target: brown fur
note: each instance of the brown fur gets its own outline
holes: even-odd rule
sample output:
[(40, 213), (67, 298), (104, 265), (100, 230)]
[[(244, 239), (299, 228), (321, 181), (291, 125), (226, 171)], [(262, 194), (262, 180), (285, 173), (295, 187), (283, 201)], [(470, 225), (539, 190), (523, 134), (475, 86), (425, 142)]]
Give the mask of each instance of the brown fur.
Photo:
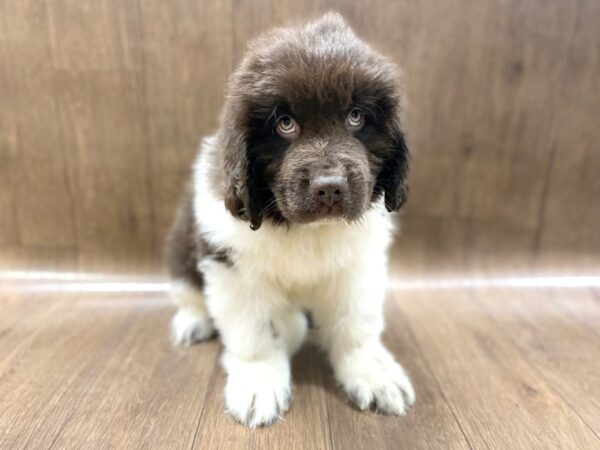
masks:
[[(322, 173), (344, 177), (349, 187), (341, 202), (340, 215), (348, 221), (359, 219), (368, 207), (383, 196), (388, 211), (397, 211), (406, 200), (406, 179), (408, 152), (401, 127), (400, 88), (396, 67), (357, 38), (339, 15), (329, 14), (318, 21), (302, 27), (276, 29), (250, 42), (245, 58), (230, 79), (229, 92), (222, 115), (211, 172), (212, 182), (230, 212), (236, 217), (249, 221), (252, 229), (258, 229), (264, 219), (279, 223), (305, 223), (321, 218), (321, 209), (308, 188), (315, 176)], [(194, 228), (192, 194), (188, 192), (169, 237), (168, 252), (172, 276), (192, 279), (198, 285), (202, 286), (202, 276), (197, 270), (197, 259), (204, 255), (221, 255), (221, 259), (231, 263), (221, 252), (210, 249)], [(302, 127), (298, 138), (290, 142), (276, 134), (275, 125), (283, 113), (292, 117)], [(346, 122), (349, 112), (357, 107), (366, 114), (365, 126), (359, 132), (349, 131)]]
[[(387, 210), (397, 211), (406, 199), (406, 177), (408, 153), (400, 125), (400, 90), (396, 67), (357, 38), (339, 15), (329, 14), (317, 22), (298, 28), (277, 29), (256, 39), (249, 45), (246, 56), (232, 77), (218, 135), (223, 154), (221, 163), (226, 176), (223, 193), (226, 205), (233, 214), (249, 221), (257, 229), (265, 217), (278, 221), (306, 222), (319, 218), (302, 188), (316, 171), (326, 167), (349, 176), (350, 190), (345, 216), (349, 220), (359, 218), (369, 203), (384, 193)], [(271, 132), (280, 109), (298, 119), (303, 129), (300, 139), (291, 144), (281, 143)], [(354, 105), (370, 113), (365, 133), (352, 136), (343, 126), (345, 117)]]
[(168, 234), (166, 245), (166, 259), (170, 274), (173, 279), (185, 279), (200, 290), (204, 287), (204, 276), (197, 268), (198, 260), (202, 257), (213, 257), (218, 261), (229, 265), (233, 264), (227, 250), (221, 249), (216, 249), (208, 243), (196, 229), (193, 208), (193, 190), (189, 185), (185, 191), (184, 196), (177, 212), (175, 220)]

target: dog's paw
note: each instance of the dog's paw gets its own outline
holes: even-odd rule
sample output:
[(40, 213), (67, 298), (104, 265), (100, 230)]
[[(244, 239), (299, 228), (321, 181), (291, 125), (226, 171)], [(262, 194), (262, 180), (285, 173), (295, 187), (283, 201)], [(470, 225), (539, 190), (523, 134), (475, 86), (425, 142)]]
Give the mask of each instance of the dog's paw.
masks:
[(227, 412), (240, 422), (252, 428), (270, 425), (280, 418), (288, 410), (291, 397), (289, 362), (268, 360), (264, 361), (247, 362), (236, 360), (226, 355), (223, 362), (228, 373), (228, 378), (225, 390), (225, 403)]
[(348, 396), (361, 411), (373, 408), (379, 413), (395, 415), (404, 415), (408, 407), (415, 402), (415, 393), (410, 380), (403, 369), (386, 350), (382, 349), (373, 355), (366, 352), (360, 352), (345, 358), (336, 374)]
[(206, 315), (199, 312), (195, 314), (187, 310), (180, 309), (173, 318), (171, 324), (171, 336), (172, 340), (175, 345), (186, 346), (209, 339), (214, 333), (214, 327), (211, 320)]

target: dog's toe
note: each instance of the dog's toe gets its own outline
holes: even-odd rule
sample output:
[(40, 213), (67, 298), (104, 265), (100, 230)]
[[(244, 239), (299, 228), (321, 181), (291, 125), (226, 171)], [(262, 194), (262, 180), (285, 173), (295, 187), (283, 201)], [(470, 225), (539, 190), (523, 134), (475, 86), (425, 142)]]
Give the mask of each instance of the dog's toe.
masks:
[(415, 400), (415, 393), (412, 385), (408, 377), (400, 365), (385, 351), (375, 358), (365, 353), (359, 354), (349, 358), (337, 375), (350, 400), (361, 410), (366, 410), (372, 408), (381, 413), (393, 415), (404, 415), (408, 406), (412, 405)]
[(187, 346), (209, 339), (214, 333), (214, 328), (211, 320), (203, 314), (195, 314), (183, 309), (178, 311), (172, 320), (171, 327), (171, 334), (173, 343), (182, 346)]
[(238, 421), (252, 428), (269, 425), (275, 422), (288, 410), (291, 396), (289, 368), (285, 366), (264, 362), (248, 362), (232, 361), (232, 358), (225, 358), (225, 364), (229, 372), (228, 379), (225, 389), (225, 402), (227, 411)]

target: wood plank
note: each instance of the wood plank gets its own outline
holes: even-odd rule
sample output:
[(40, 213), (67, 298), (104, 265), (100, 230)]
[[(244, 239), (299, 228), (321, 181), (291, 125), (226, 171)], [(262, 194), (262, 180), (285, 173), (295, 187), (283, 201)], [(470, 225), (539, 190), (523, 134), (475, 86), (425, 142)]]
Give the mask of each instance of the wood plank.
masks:
[(78, 266), (78, 252), (76, 248), (64, 249), (51, 248), (31, 246), (12, 245), (0, 248), (0, 271), (5, 273), (9, 271), (16, 271), (33, 272), (38, 271), (73, 272)]
[[(538, 373), (529, 361), (507, 338), (519, 323), (517, 318), (508, 311), (499, 318), (491, 319), (489, 311), (474, 302), (472, 294), (458, 290), (446, 291), (426, 291), (414, 292), (409, 296), (396, 295), (396, 300), (411, 326), (426, 357), (471, 445), (476, 448), (567, 448), (573, 445), (574, 435), (580, 448), (594, 448), (600, 442), (586, 424)], [(485, 291), (478, 295), (487, 295)]]
[(140, 32), (135, 9), (119, 1), (105, 0), (93, 3), (48, 2), (51, 46), (54, 69), (53, 87), (58, 94), (57, 111), (61, 134), (68, 164), (68, 180), (72, 183), (81, 267), (88, 270), (101, 270), (108, 265), (107, 260), (115, 263), (147, 260), (158, 257), (158, 248), (154, 233), (154, 221), (149, 183), (150, 177), (143, 120), (145, 112), (138, 80), (139, 64), (141, 57), (137, 38)]
[(155, 239), (161, 243), (174, 217), (175, 209), (188, 179), (201, 137), (214, 133), (218, 125), (219, 112), (225, 97), (225, 87), (233, 66), (233, 42), (232, 17), (234, 6), (232, 1), (185, 2), (173, 3), (140, 0), (138, 18), (141, 33), (138, 38), (142, 42), (139, 83), (144, 107), (144, 130), (151, 173), (151, 187), (156, 219)]
[[(594, 260), (600, 251), (600, 181), (596, 175), (600, 166), (600, 129), (597, 125), (597, 119), (600, 115), (600, 97), (589, 93), (600, 91), (600, 57), (598, 46), (600, 39), (600, 29), (595, 25), (600, 14), (600, 4), (596, 2), (583, 2), (575, 5), (577, 17), (577, 29), (570, 41), (568, 52), (565, 56), (566, 71), (560, 88), (561, 100), (556, 119), (556, 134), (552, 142), (553, 152), (551, 164), (548, 168), (548, 178), (538, 238), (538, 242), (541, 252), (560, 257), (562, 253), (572, 254), (581, 253)], [(576, 231), (572, 228), (576, 223)]]
[[(3, 208), (0, 214), (5, 217), (0, 220), (4, 233), (10, 233), (12, 237), (6, 244), (16, 244), (52, 248), (72, 248), (76, 242), (73, 215), (72, 190), (67, 178), (66, 157), (57, 118), (57, 96), (54, 90), (52, 63), (49, 44), (48, 13), (45, 3), (32, 1), (17, 2), (1, 2), (0, 7), (0, 53), (5, 64), (0, 91), (3, 112), (0, 132), (2, 148), (0, 164), (5, 165), (0, 172), (10, 171), (9, 177), (1, 182), (3, 188), (10, 189), (13, 195), (0, 194)], [(17, 232), (10, 229), (16, 224), (18, 228)]]
[[(491, 317), (501, 317), (512, 316), (518, 320), (502, 322), (503, 334), (537, 370), (539, 374), (600, 439), (600, 397), (597, 390), (600, 385), (600, 337), (596, 334), (600, 327), (600, 305), (589, 302), (589, 291), (582, 289), (560, 289), (544, 290), (536, 289), (529, 293), (526, 299), (520, 298), (511, 291), (499, 289), (477, 297), (478, 303), (489, 312)], [(584, 303), (585, 309), (578, 311), (577, 307), (580, 302)], [(584, 311), (588, 317), (584, 321), (580, 314)], [(490, 327), (488, 333), (494, 334), (497, 329)], [(569, 303), (568, 310), (564, 305)]]
[[(68, 420), (83, 394), (98, 375), (109, 356), (122, 337), (133, 318), (121, 309), (105, 309), (103, 314), (84, 312), (72, 297), (53, 310), (52, 301), (37, 295), (36, 301), (44, 302), (49, 311), (43, 321), (28, 322), (26, 314), (16, 326), (20, 329), (17, 333), (32, 333), (33, 339), (24, 339), (25, 345), (16, 346), (17, 354), (10, 355), (0, 367), (0, 421), (2, 432), (0, 436), (0, 448), (31, 448), (50, 447), (64, 423)], [(10, 339), (3, 335), (2, 342), (10, 345)]]
[(218, 345), (214, 342), (189, 349), (174, 349), (168, 338), (168, 320), (173, 311), (171, 306), (165, 304), (164, 298), (139, 298), (129, 302), (116, 299), (111, 301), (101, 300), (86, 306), (92, 312), (97, 314), (98, 309), (123, 309), (135, 323), (116, 345), (111, 346), (111, 355), (101, 371), (96, 372), (94, 379), (81, 379), (80, 383), (89, 386), (79, 398), (68, 420), (63, 423), (60, 432), (52, 446), (56, 448), (86, 448), (100, 444), (104, 448), (189, 448), (202, 410), (210, 378), (215, 368)]
[(574, 291), (566, 289), (553, 289), (551, 292), (552, 302), (558, 306), (562, 312), (571, 317), (590, 332), (598, 338), (600, 338), (600, 303), (594, 294), (594, 289), (581, 289)]
[(0, 323), (0, 368), (0, 378), (3, 371), (12, 364), (12, 359), (21, 356), (24, 350), (29, 347), (38, 336), (45, 324), (52, 320), (53, 315), (65, 308), (66, 299), (54, 299), (49, 303), (45, 302), (39, 298), (45, 294), (24, 293), (21, 286), (12, 284), (7, 281), (3, 281), (3, 285), (0, 291), (0, 302), (2, 306), (2, 317)]
[[(579, 295), (530, 290), (483, 289), (472, 291), (459, 290), (396, 292), (388, 308), (385, 343), (409, 371), (417, 392), (417, 403), (404, 418), (386, 417), (355, 411), (335, 384), (329, 366), (316, 348), (308, 346), (294, 360), (294, 400), (285, 420), (267, 429), (249, 430), (225, 415), (222, 394), (225, 378), (216, 361), (220, 346), (217, 341), (184, 350), (172, 348), (167, 338), (167, 323), (172, 310), (161, 296), (135, 295), (11, 294), (3, 289), (3, 319), (0, 330), (0, 361), (0, 446), (78, 448), (93, 446), (139, 448), (151, 446), (211, 448), (337, 448), (504, 448), (514, 446), (529, 448), (593, 448), (599, 444), (597, 425), (600, 414), (600, 399), (596, 387), (599, 381), (600, 339), (577, 317), (564, 309), (563, 301), (576, 302)], [(592, 325), (598, 314), (594, 300), (584, 307)]]
[(447, 403), (444, 390), (430, 369), (426, 357), (412, 333), (410, 324), (406, 322), (398, 306), (390, 299), (387, 306), (386, 317), (387, 324), (384, 339), (385, 344), (407, 371), (413, 383), (417, 398), (415, 406), (408, 410), (407, 415), (403, 417), (390, 417), (378, 415), (372, 412), (362, 412), (355, 409), (339, 389), (328, 394), (331, 427), (334, 438), (334, 447), (364, 449), (378, 448), (397, 449), (450, 449), (469, 448), (469, 444), (455, 418), (452, 410), (453, 406)]
[[(18, 244), (20, 241), (16, 210), (16, 190), (15, 186), (18, 163), (17, 140), (18, 131), (17, 122), (11, 107), (15, 98), (5, 98), (0, 104), (0, 211), (4, 212), (0, 216), (0, 247)], [(9, 63), (4, 46), (0, 45), (0, 87), (4, 86), (6, 90), (14, 90), (13, 80), (9, 73)], [(4, 39), (1, 35), (3, 28), (0, 24), (0, 42)], [(0, 5), (0, 15), (2, 10)]]

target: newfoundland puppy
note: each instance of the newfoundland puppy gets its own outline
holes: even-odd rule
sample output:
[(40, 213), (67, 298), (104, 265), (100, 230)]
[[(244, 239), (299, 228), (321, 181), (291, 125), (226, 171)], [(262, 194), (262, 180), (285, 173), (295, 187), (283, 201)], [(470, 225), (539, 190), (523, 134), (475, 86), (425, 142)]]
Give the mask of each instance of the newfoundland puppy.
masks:
[(192, 179), (169, 236), (167, 250), (172, 282), (172, 296), (179, 309), (172, 322), (173, 341), (186, 345), (204, 340), (218, 331), (224, 346), (222, 362), (228, 376), (225, 391), (225, 408), (235, 419), (251, 427), (271, 424), (289, 408), (291, 393), (290, 358), (304, 342), (310, 316), (318, 342), (326, 351), (338, 382), (360, 410), (372, 408), (383, 413), (401, 415), (416, 398), (408, 376), (381, 342), (386, 281), (387, 250), (394, 229), (391, 214), (405, 203), (408, 152), (400, 122), (400, 91), (397, 68), (359, 39), (338, 14), (329, 14), (302, 27), (276, 29), (252, 41), (240, 66), (232, 76), (218, 132), (201, 143)]

